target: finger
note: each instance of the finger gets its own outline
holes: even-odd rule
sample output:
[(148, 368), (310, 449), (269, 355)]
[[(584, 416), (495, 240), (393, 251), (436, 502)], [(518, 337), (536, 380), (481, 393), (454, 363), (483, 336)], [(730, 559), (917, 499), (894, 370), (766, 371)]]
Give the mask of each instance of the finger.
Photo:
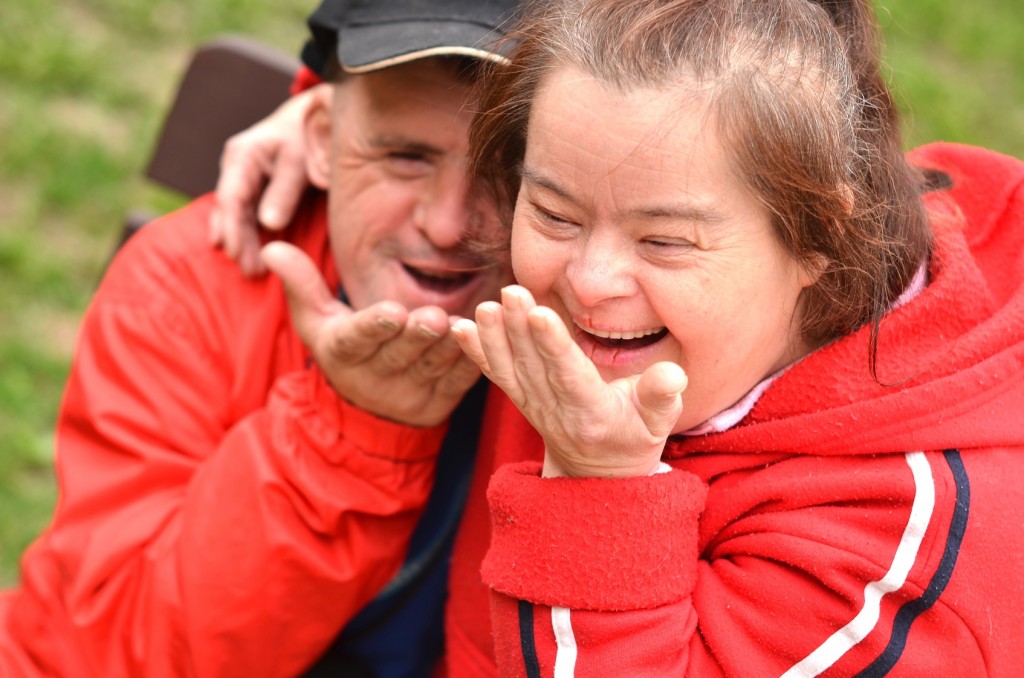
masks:
[(251, 277), (263, 275), (268, 272), (260, 256), (262, 243), (259, 235), (254, 227), (245, 227), (238, 233), (239, 239), (237, 261), (242, 274), (247, 277)]
[(477, 365), (485, 375), (490, 376), (490, 369), (485, 352), (482, 347), (477, 324), (472, 320), (461, 318), (454, 321), (451, 327), (451, 332), (465, 355)]
[(242, 232), (256, 231), (255, 204), (264, 186), (267, 172), (268, 159), (259, 145), (247, 143), (242, 135), (236, 135), (228, 140), (221, 155), (218, 179), (215, 189), (216, 207), (220, 240), (226, 253), (233, 259), (237, 259), (240, 249)]
[(326, 285), (319, 270), (308, 256), (295, 246), (282, 242), (273, 242), (265, 246), (261, 253), (264, 264), (281, 279), (296, 330), (307, 345), (312, 347), (317, 339), (318, 331), (325, 320), (332, 315), (348, 309), (334, 297)]
[(208, 241), (211, 246), (218, 247), (222, 244), (223, 238), (222, 222), (223, 218), (220, 207), (215, 205), (210, 215), (208, 226)]
[(354, 313), (341, 314), (327, 320), (323, 331), (325, 348), (333, 362), (346, 366), (372, 361), (377, 364), (369, 366), (379, 376), (395, 373), (394, 369), (382, 369), (378, 354), (383, 346), (399, 337), (407, 323), (408, 314), (402, 305), (392, 301), (383, 301)]
[(461, 359), (466, 357), (454, 336), (449, 330), (446, 334), (425, 348), (416, 359), (412, 361), (406, 371), (407, 377), (416, 384), (427, 384), (437, 382)]
[(520, 342), (532, 344), (531, 332), (528, 327), (527, 316), (530, 310), (537, 306), (531, 294), (523, 287), (516, 285), (511, 285), (501, 289), (501, 301), (504, 313), (507, 332), (514, 345)]
[(242, 248), (243, 239), (247, 233), (256, 239), (257, 223), (256, 225), (254, 202), (262, 185), (260, 183), (251, 189), (251, 193), (230, 195), (222, 198), (218, 196), (220, 238), (224, 252), (232, 259), (237, 261)]
[(547, 390), (546, 366), (543, 358), (538, 351), (533, 334), (529, 326), (528, 313), (537, 306), (531, 294), (523, 286), (511, 285), (502, 289), (501, 296), (506, 331), (513, 355), (513, 366), (520, 382), (536, 389)]
[(409, 313), (401, 333), (382, 344), (373, 359), (373, 369), (382, 376), (408, 372), (430, 347), (445, 340), (452, 341), (447, 336), (449, 332), (448, 318), (446, 313), (438, 307), (420, 307)]
[(303, 150), (288, 147), (281, 150), (278, 154), (272, 170), (272, 174), (259, 203), (258, 215), (260, 224), (271, 230), (283, 230), (288, 224), (294, 215), (300, 200), (309, 183)]
[(602, 392), (603, 380), (594, 364), (586, 357), (570, 335), (565, 325), (555, 312), (549, 308), (539, 306), (532, 309), (528, 315), (529, 330), (538, 354), (542, 358), (544, 375), (549, 387), (560, 400), (582, 405), (588, 402), (593, 402), (594, 395)]
[(498, 302), (483, 302), (476, 308), (476, 327), (481, 348), (485, 357), (484, 365), (481, 366), (488, 378), (501, 388), (518, 407), (525, 407), (525, 393), (515, 371), (513, 352), (504, 326), (504, 311)]
[(476, 308), (476, 325), (479, 342), (489, 369), (488, 376), (500, 386), (504, 387), (512, 384), (516, 381), (513, 365), (513, 354), (506, 331), (504, 321), (504, 312), (502, 306), (496, 302), (483, 302)]
[(681, 395), (687, 385), (687, 377), (680, 365), (670, 362), (659, 362), (647, 368), (636, 381), (635, 390), (638, 411), (649, 431), (656, 437), (666, 437), (671, 434), (682, 412), (683, 406)]

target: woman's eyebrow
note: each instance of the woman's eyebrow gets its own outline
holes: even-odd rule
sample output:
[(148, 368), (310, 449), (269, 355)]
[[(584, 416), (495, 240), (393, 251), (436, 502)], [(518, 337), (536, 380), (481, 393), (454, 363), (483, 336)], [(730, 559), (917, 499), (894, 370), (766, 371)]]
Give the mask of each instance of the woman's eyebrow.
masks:
[(714, 224), (720, 223), (726, 220), (723, 215), (714, 210), (690, 204), (681, 203), (677, 204), (661, 205), (647, 207), (642, 207), (629, 210), (628, 214), (647, 219), (667, 219)]
[(570, 195), (568, 191), (562, 188), (551, 179), (534, 170), (523, 166), (520, 171), (521, 179), (525, 182), (551, 192), (568, 201), (575, 202), (574, 198)]
[[(679, 202), (637, 207), (628, 210), (624, 215), (644, 219), (658, 220), (665, 219), (712, 224), (717, 224), (726, 221), (725, 216), (712, 209), (685, 202)], [(569, 192), (561, 187), (553, 180), (539, 172), (523, 166), (520, 173), (522, 180), (527, 183), (548, 191), (567, 201), (576, 204), (576, 200)]]

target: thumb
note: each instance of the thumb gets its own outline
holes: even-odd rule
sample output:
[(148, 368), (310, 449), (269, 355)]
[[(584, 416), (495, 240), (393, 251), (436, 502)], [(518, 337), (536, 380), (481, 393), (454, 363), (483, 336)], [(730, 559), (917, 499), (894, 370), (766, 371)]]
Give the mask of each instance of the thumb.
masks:
[(311, 259), (302, 251), (293, 245), (284, 242), (276, 241), (263, 246), (261, 257), (267, 268), (281, 279), (296, 330), (304, 340), (312, 339), (321, 323), (329, 316), (348, 310), (346, 306), (336, 299), (327, 286), (320, 272)]
[(638, 410), (648, 429), (653, 435), (668, 438), (682, 411), (683, 406), (681, 394), (687, 385), (687, 376), (679, 365), (669, 362), (660, 362), (651, 366), (642, 373), (636, 382), (635, 391), (638, 402)]

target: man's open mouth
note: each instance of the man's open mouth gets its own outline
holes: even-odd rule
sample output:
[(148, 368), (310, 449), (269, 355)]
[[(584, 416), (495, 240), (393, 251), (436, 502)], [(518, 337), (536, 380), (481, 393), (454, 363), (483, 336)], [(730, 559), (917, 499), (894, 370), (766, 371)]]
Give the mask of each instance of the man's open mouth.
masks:
[(429, 270), (413, 267), (406, 264), (401, 264), (407, 273), (424, 289), (438, 293), (448, 293), (458, 290), (470, 282), (477, 274), (476, 270), (460, 271)]

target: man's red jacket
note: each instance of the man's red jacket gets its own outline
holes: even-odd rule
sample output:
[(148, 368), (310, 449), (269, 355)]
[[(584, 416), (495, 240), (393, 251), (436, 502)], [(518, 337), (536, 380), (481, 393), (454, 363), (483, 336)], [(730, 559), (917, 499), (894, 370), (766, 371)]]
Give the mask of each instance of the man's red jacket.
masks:
[[(85, 316), (57, 426), (56, 455), (60, 497), (52, 524), (24, 555), (20, 588), (0, 598), (0, 676), (123, 676), (293, 676), (315, 661), (344, 625), (399, 569), (412, 531), (429, 494), (444, 428), (418, 429), (381, 420), (344, 403), (329, 387), (293, 330), (279, 279), (243, 280), (234, 263), (205, 241), (211, 198), (205, 198), (142, 229), (116, 257)], [(332, 288), (339, 282), (327, 244), (324, 201), (308, 201), (285, 236), (315, 259)]]

